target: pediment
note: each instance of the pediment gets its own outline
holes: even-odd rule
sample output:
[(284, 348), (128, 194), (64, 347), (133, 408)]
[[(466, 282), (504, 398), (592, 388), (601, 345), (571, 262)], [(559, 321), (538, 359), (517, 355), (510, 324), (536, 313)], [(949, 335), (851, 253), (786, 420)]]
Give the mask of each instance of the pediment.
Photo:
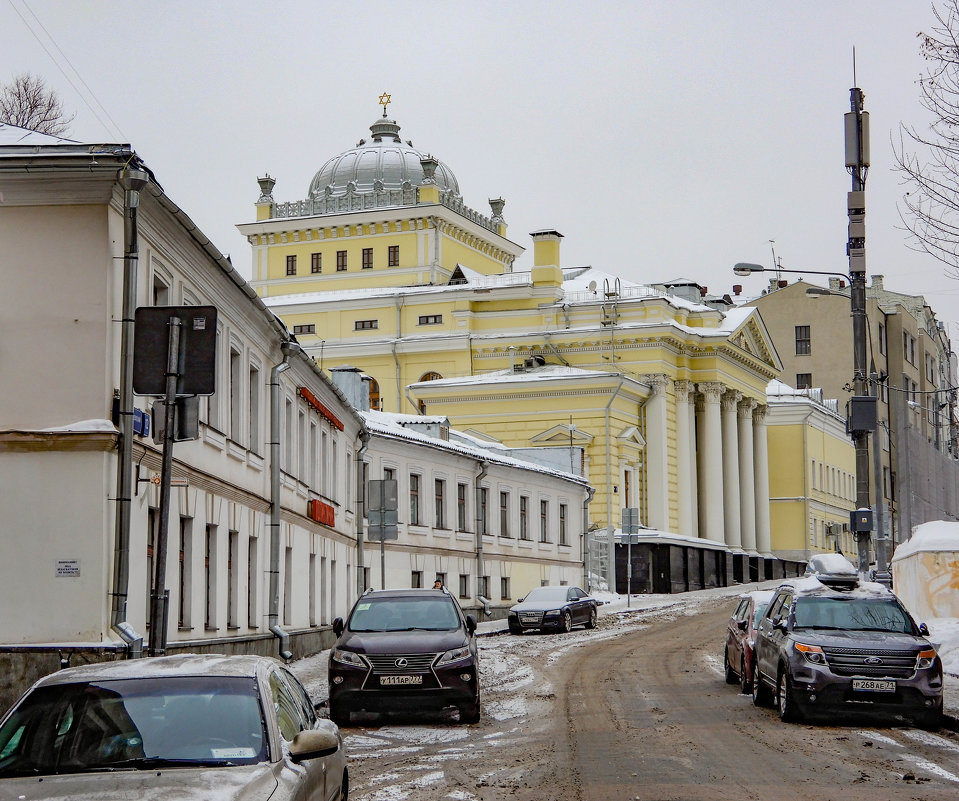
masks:
[(594, 439), (594, 435), (575, 426), (564, 424), (558, 424), (531, 437), (530, 442), (541, 444), (558, 444), (567, 445), (572, 444), (587, 445)]
[(632, 447), (641, 450), (645, 448), (646, 442), (639, 429), (635, 426), (629, 426), (619, 433), (616, 436), (621, 446)]
[(778, 373), (782, 370), (782, 365), (769, 334), (758, 312), (750, 315), (742, 325), (728, 338), (731, 344), (744, 353), (762, 362)]

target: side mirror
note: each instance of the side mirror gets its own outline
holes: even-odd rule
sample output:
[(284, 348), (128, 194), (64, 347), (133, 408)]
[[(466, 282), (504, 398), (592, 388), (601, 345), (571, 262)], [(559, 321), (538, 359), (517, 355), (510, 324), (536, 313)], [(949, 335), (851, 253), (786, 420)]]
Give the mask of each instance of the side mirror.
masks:
[(338, 637), (342, 634), (345, 628), (344, 622), (342, 618), (338, 617), (333, 620), (332, 625), (332, 629), (335, 635)]
[(926, 637), (930, 637), (930, 631), (926, 623), (923, 622), (919, 624), (918, 628), (920, 635)]
[(324, 729), (304, 730), (296, 734), (289, 747), (290, 757), (295, 764), (305, 760), (324, 757), (333, 754), (338, 750), (340, 745), (338, 736), (335, 732)]
[(466, 615), (466, 626), (468, 631), (470, 635), (473, 635), (477, 627), (477, 623), (475, 619), (472, 615)]
[(788, 630), (787, 622), (785, 618), (779, 618), (773, 623), (773, 627), (783, 632), (787, 632)]
[(741, 620), (737, 622), (737, 628), (741, 631), (745, 632), (748, 627), (748, 620)]

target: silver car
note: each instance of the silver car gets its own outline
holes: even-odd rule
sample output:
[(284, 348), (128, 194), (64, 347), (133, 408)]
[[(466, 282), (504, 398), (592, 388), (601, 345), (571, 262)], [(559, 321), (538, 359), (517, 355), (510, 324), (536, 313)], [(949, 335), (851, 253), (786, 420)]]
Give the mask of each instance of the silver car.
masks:
[(180, 655), (73, 667), (41, 678), (0, 721), (0, 799), (138, 799), (245, 799), (347, 801), (348, 771), (339, 730), (331, 721), (319, 718), (302, 685), (277, 659), (253, 656)]

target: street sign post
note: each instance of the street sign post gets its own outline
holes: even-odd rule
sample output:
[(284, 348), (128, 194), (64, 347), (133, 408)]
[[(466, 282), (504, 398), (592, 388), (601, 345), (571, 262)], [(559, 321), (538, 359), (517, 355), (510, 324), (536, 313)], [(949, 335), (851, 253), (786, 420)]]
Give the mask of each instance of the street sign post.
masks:
[(397, 515), (398, 499), (397, 481), (393, 479), (384, 479), (368, 481), (368, 490), (369, 504), (367, 513), (368, 523), (368, 531), (367, 538), (371, 541), (379, 541), (381, 545), (381, 576), (382, 588), (386, 589), (385, 558), (385, 541), (398, 539)]
[[(169, 591), (166, 587), (166, 569), (173, 448), (179, 432), (181, 440), (196, 438), (188, 435), (193, 415), (187, 416), (183, 411), (196, 408), (194, 396), (188, 404), (188, 396), (211, 395), (215, 394), (216, 358), (216, 309), (211, 306), (185, 306), (181, 307), (141, 307), (135, 311), (133, 389), (135, 394), (162, 396), (162, 424), (155, 427), (161, 432), (162, 458), (158, 528), (154, 552), (155, 570), (152, 580), (150, 603), (150, 656), (164, 655), (167, 641)], [(182, 418), (178, 429), (177, 422), (178, 409)]]

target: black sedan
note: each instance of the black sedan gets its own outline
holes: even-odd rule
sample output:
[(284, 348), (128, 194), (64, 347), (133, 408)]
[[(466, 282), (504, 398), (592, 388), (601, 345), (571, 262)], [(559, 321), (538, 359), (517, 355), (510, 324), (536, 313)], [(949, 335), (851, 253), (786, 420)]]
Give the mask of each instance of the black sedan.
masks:
[(570, 586), (543, 586), (532, 589), (527, 596), (509, 610), (508, 623), (510, 634), (522, 634), (524, 630), (535, 629), (569, 632), (574, 625), (582, 624), (587, 630), (596, 627), (598, 602), (578, 587)]

